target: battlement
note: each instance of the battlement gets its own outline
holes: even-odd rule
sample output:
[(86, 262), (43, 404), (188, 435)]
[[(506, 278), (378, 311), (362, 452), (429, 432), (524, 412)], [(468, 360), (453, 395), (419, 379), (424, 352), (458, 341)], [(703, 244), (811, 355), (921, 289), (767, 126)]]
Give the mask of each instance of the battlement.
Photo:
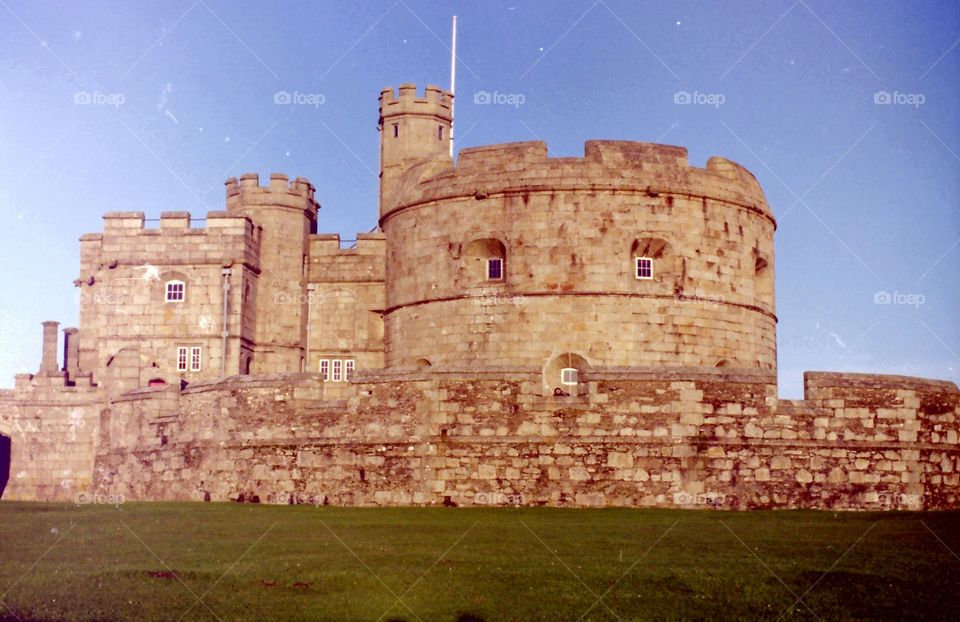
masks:
[(248, 217), (222, 211), (214, 211), (207, 214), (205, 227), (192, 228), (192, 215), (188, 212), (161, 212), (158, 229), (145, 227), (147, 220), (143, 212), (109, 212), (103, 215), (104, 229), (103, 234), (86, 234), (80, 237), (81, 242), (103, 241), (105, 237), (110, 238), (118, 236), (144, 235), (149, 236), (179, 236), (190, 235), (203, 236), (211, 233), (220, 236), (225, 234), (236, 235), (253, 235), (253, 223)]
[(260, 186), (258, 173), (244, 173), (238, 178), (232, 177), (225, 181), (227, 201), (238, 196), (242, 193), (283, 193), (302, 197), (313, 201), (315, 197), (315, 188), (306, 178), (298, 177), (291, 181), (288, 175), (281, 173), (271, 173), (269, 180), (269, 184), (265, 186)]
[(687, 149), (678, 146), (632, 141), (590, 140), (585, 143), (583, 157), (549, 157), (547, 144), (541, 141), (519, 142), (461, 149), (454, 167), (438, 168), (438, 162), (411, 166), (405, 174), (409, 176), (403, 186), (417, 189), (400, 198), (397, 205), (390, 206), (383, 214), (410, 205), (465, 196), (483, 197), (498, 194), (568, 191), (588, 191), (643, 192), (650, 196), (675, 195), (718, 200), (742, 206), (761, 213), (773, 222), (773, 217), (762, 189), (754, 176), (744, 167), (728, 159), (716, 156), (709, 158), (705, 168), (689, 165)]
[(419, 96), (416, 85), (409, 83), (399, 85), (399, 96), (396, 96), (393, 87), (384, 88), (380, 95), (380, 113), (383, 118), (400, 114), (411, 114), (434, 115), (448, 120), (452, 119), (452, 111), (453, 93), (442, 89), (434, 84), (426, 86), (423, 97)]
[(385, 255), (385, 236), (381, 231), (367, 233), (358, 233), (354, 242), (350, 247), (344, 248), (339, 234), (334, 233), (328, 234), (315, 234), (310, 236), (310, 251), (311, 257), (340, 255)]

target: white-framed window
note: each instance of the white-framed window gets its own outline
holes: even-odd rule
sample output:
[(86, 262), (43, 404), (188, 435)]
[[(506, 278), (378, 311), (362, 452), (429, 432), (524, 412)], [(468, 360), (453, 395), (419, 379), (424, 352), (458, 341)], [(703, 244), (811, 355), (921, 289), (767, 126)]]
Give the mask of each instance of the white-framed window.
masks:
[(348, 382), (352, 377), (353, 373), (355, 369), (355, 362), (352, 358), (344, 361), (344, 379)]
[(578, 370), (575, 368), (563, 368), (561, 371), (561, 384), (564, 385), (570, 386), (578, 384)]
[(165, 288), (165, 302), (182, 302), (185, 298), (185, 282), (178, 280), (166, 281)]
[(177, 348), (177, 353), (176, 366), (178, 371), (186, 371), (188, 368), (188, 347), (182, 346)]
[(653, 259), (648, 257), (635, 257), (635, 275), (637, 279), (649, 280), (653, 279)]
[(327, 381), (330, 379), (330, 359), (320, 359), (319, 370), (322, 380)]
[(334, 359), (330, 362), (332, 362), (331, 381), (336, 382), (342, 381), (343, 377), (342, 373), (343, 369), (343, 360), (339, 359)]
[(190, 371), (196, 372), (201, 370), (202, 356), (202, 348), (198, 346), (194, 346), (190, 348)]
[(503, 258), (499, 257), (495, 258), (489, 258), (487, 261), (487, 280), (503, 280)]

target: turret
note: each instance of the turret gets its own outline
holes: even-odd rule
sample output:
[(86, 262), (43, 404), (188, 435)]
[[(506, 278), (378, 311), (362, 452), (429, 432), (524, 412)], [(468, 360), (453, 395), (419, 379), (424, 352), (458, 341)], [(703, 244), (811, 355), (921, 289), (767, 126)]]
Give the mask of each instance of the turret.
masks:
[(405, 170), (416, 163), (432, 159), (452, 163), (450, 156), (451, 129), (453, 120), (453, 94), (436, 86), (428, 85), (423, 96), (418, 96), (416, 85), (407, 83), (399, 86), (399, 96), (395, 96), (393, 88), (385, 88), (380, 95), (380, 120), (379, 124), (381, 153), (380, 188), (380, 210), (382, 215), (396, 193), (402, 190), (398, 185), (398, 180)]
[(250, 373), (265, 373), (301, 371), (306, 337), (306, 282), (305, 267), (309, 250), (309, 235), (315, 231), (318, 206), (314, 198), (315, 189), (305, 178), (289, 181), (287, 174), (271, 173), (269, 186), (260, 186), (258, 174), (249, 173), (226, 181), (227, 212), (247, 216), (258, 229), (260, 272), (229, 273), (230, 287), (242, 288), (245, 301), (255, 301), (254, 340)]

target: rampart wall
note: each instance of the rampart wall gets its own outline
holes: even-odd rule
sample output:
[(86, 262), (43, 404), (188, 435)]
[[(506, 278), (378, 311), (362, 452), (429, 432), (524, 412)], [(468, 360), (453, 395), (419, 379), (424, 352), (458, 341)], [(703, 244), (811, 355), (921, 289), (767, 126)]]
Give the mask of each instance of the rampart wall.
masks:
[(315, 374), (236, 379), (194, 385), (181, 393), (170, 387), (115, 400), (101, 424), (94, 490), (131, 499), (248, 500), (366, 505), (428, 504), (694, 506), (726, 508), (937, 509), (960, 507), (958, 494), (960, 393), (952, 383), (889, 376), (807, 373), (807, 400), (777, 400), (774, 374), (761, 370), (607, 368), (585, 372), (585, 392), (568, 396), (544, 395), (537, 370), (498, 368), (485, 371), (448, 369), (357, 373), (354, 397), (336, 401), (322, 399), (322, 383)]

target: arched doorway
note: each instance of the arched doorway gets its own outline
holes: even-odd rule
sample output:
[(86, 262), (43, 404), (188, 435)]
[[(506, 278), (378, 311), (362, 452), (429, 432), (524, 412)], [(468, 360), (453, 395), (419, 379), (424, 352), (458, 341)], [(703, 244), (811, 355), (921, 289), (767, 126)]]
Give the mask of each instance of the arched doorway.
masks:
[(9, 478), (11, 459), (11, 438), (0, 433), (0, 497), (1, 499)]

